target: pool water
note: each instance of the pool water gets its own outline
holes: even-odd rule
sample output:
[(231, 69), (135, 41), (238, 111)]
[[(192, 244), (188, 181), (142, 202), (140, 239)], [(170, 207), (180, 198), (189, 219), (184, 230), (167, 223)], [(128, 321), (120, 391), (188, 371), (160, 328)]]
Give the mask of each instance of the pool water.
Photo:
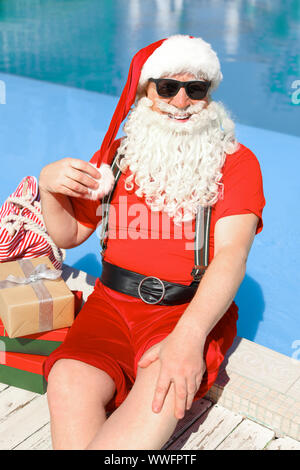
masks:
[(201, 37), (210, 42), (219, 55), (224, 76), (223, 83), (214, 97), (223, 101), (231, 111), (237, 121), (244, 124), (300, 136), (299, 120), (300, 82), (300, 47), (300, 0), (113, 0), (0, 0), (0, 71), (119, 96), (125, 83), (131, 58), (136, 51), (148, 44), (171, 34), (182, 33)]
[[(43, 166), (55, 160), (68, 156), (88, 159), (99, 147), (126, 79), (131, 58), (138, 49), (160, 38), (177, 33), (200, 35), (214, 46), (220, 57), (224, 80), (214, 97), (227, 105), (237, 123), (237, 137), (256, 154), (261, 164), (267, 205), (264, 211), (264, 229), (255, 239), (247, 264), (247, 273), (236, 297), (240, 310), (238, 335), (300, 360), (299, 296), (299, 254), (297, 250), (300, 232), (298, 213), (300, 160), (299, 95), (294, 87), (300, 79), (299, 45), (300, 1), (216, 0), (207, 1), (195, 0), (63, 0), (0, 0), (0, 157), (1, 164), (0, 205), (25, 175), (38, 175)], [(93, 234), (83, 245), (67, 251), (66, 262), (95, 276), (101, 273), (101, 259), (97, 234)], [(5, 101), (1, 95), (1, 89), (6, 91)]]

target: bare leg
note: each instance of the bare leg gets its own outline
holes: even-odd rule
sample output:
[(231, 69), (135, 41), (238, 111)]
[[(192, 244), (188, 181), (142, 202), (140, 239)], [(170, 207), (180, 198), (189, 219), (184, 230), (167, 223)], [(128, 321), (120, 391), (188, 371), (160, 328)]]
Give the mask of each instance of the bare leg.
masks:
[(107, 373), (83, 362), (71, 359), (60, 359), (53, 365), (48, 378), (48, 385), (47, 394), (51, 420), (51, 429), (53, 449), (57, 450), (61, 449), (68, 450), (76, 449), (80, 450), (85, 448), (102, 426), (106, 419), (105, 406), (113, 396), (115, 391), (115, 383)]
[(174, 415), (174, 390), (172, 384), (170, 388), (163, 407), (159, 414), (152, 412), (152, 403), (154, 392), (159, 370), (159, 361), (155, 361), (144, 369), (138, 369), (136, 381), (132, 389), (126, 399), (122, 404), (107, 420), (101, 427), (86, 449), (112, 449), (119, 450), (128, 449), (132, 450), (137, 449), (160, 449), (172, 434), (177, 424), (177, 420)]

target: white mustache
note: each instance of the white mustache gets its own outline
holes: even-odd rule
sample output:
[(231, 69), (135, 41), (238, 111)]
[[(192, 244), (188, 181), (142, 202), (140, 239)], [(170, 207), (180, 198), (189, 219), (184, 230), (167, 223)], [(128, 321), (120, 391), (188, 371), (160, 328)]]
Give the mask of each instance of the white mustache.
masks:
[(186, 116), (187, 114), (191, 115), (200, 113), (206, 105), (206, 101), (200, 101), (199, 103), (192, 105), (188, 106), (185, 110), (181, 110), (174, 106), (158, 99), (157, 98), (156, 103), (156, 104), (160, 110), (167, 113), (172, 115), (173, 116)]

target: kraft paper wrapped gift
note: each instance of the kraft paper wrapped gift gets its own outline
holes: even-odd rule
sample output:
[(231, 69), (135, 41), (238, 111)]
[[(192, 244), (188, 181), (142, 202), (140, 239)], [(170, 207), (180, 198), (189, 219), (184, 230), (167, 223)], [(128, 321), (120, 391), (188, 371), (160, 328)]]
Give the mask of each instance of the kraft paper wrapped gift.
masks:
[[(74, 296), (62, 278), (52, 279), (46, 279), (44, 276), (52, 275), (55, 269), (48, 257), (39, 257), (41, 258), (21, 259), (11, 262), (0, 263), (0, 316), (9, 337), (12, 338), (20, 337), (40, 332), (63, 328), (71, 326), (74, 320)], [(26, 277), (27, 284), (20, 284), (16, 283), (16, 278), (23, 281)], [(7, 280), (11, 275), (14, 276), (14, 281)], [(40, 270), (42, 273), (35, 273)], [(61, 272), (55, 273), (59, 275)], [(43, 278), (36, 280), (39, 277)]]
[(0, 319), (0, 351), (47, 356), (51, 354), (56, 348), (60, 346), (65, 339), (70, 328), (70, 327), (44, 332), (34, 334), (16, 338), (9, 338), (3, 324)]
[[(0, 351), (11, 352), (49, 356), (57, 347), (59, 347), (65, 339), (71, 327), (69, 327), (38, 333), (16, 338), (9, 338), (1, 319), (0, 320)], [(75, 297), (75, 318), (81, 309), (83, 298), (82, 291), (72, 291)]]

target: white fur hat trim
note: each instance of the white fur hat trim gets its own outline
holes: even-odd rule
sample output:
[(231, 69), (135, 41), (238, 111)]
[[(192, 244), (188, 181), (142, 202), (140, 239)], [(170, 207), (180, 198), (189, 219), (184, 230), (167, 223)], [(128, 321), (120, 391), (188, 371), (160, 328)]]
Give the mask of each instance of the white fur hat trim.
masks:
[(169, 76), (184, 72), (193, 74), (199, 79), (204, 78), (212, 82), (210, 90), (216, 89), (221, 81), (223, 77), (221, 72), (219, 59), (209, 43), (200, 38), (192, 38), (186, 35), (175, 35), (165, 40), (160, 47), (158, 47), (148, 59), (142, 69), (138, 89), (138, 93), (142, 92), (144, 87), (150, 78), (159, 78), (163, 76)]
[(93, 178), (93, 179), (99, 183), (99, 185), (97, 189), (90, 189), (89, 187), (89, 198), (93, 200), (96, 200), (101, 199), (111, 191), (113, 187), (115, 180), (113, 173), (110, 166), (108, 164), (104, 164), (104, 163), (99, 167), (101, 168), (97, 168), (96, 164), (89, 163), (94, 167), (100, 172), (101, 176), (99, 179)]

